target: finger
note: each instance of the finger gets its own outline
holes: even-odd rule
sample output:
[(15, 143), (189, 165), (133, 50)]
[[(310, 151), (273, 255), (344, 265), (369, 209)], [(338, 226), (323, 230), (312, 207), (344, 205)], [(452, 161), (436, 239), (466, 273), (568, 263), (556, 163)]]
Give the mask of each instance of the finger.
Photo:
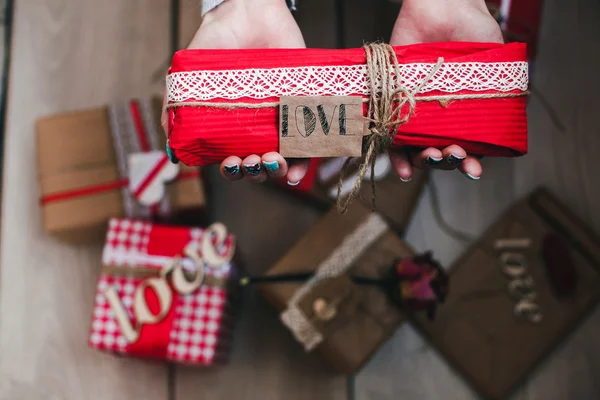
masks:
[(468, 179), (475, 180), (479, 180), (483, 172), (482, 166), (480, 162), (477, 158), (471, 156), (467, 156), (463, 161), (458, 168)]
[(443, 156), (442, 152), (438, 149), (434, 148), (428, 148), (422, 151), (413, 151), (411, 159), (412, 159), (413, 166), (423, 169), (430, 168), (434, 168), (440, 164), (443, 160)]
[(310, 162), (310, 159), (294, 159), (289, 161), (289, 166), (288, 171), (286, 177), (289, 185), (294, 186), (298, 185), (305, 176), (308, 170)]
[(242, 160), (242, 168), (244, 176), (246, 179), (252, 182), (259, 183), (263, 182), (267, 179), (267, 175), (263, 168), (262, 169), (261, 158), (257, 155), (251, 155)]
[(407, 153), (404, 149), (389, 149), (389, 155), (391, 163), (394, 169), (400, 178), (404, 182), (408, 182), (412, 179), (412, 175), (413, 169)]
[(455, 169), (457, 167), (461, 164), (467, 156), (466, 151), (461, 147), (457, 145), (451, 145), (442, 150), (444, 161), (438, 165), (438, 169), (449, 170)]
[(233, 156), (228, 157), (221, 163), (220, 170), (221, 175), (226, 179), (231, 181), (235, 181), (240, 179), (244, 176), (241, 170), (241, 165), (242, 161), (240, 157)]
[(271, 152), (263, 155), (262, 158), (262, 165), (267, 174), (270, 178), (277, 179), (281, 179), (286, 175), (288, 171), (288, 167), (287, 163), (283, 157), (279, 153), (275, 152)]

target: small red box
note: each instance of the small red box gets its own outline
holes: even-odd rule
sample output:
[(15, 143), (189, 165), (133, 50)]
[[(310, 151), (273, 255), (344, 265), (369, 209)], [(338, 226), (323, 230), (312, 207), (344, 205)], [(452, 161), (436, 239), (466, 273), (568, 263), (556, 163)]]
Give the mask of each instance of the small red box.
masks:
[(227, 287), (234, 272), (231, 259), (235, 249), (235, 238), (226, 232), (223, 224), (216, 224), (206, 229), (163, 226), (126, 219), (114, 219), (110, 222), (103, 254), (103, 270), (99, 278), (89, 340), (90, 347), (135, 356), (167, 360), (172, 362), (209, 365), (225, 359), (232, 334), (233, 310), (231, 299), (232, 292)]

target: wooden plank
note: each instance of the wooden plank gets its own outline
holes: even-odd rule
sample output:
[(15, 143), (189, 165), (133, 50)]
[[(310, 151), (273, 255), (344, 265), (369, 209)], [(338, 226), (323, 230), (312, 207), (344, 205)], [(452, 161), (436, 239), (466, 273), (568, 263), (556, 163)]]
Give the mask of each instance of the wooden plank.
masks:
[(201, 1), (197, 0), (169, 0), (172, 1), (177, 1), (180, 3), (179, 14), (179, 48), (182, 49), (187, 47), (191, 41), (199, 27), (202, 20), (201, 11)]
[(312, 48), (337, 48), (337, 24), (335, 6), (336, 0), (303, 0), (298, 2), (297, 10), (294, 15), (297, 22), (302, 31), (307, 47)]
[[(323, 399), (345, 399), (345, 379), (328, 371), (316, 355), (306, 354), (281, 323), (273, 309), (251, 288), (244, 293), (229, 364), (217, 367), (209, 371), (178, 367), (176, 382), (176, 400), (211, 399)], [(211, 212), (215, 219), (223, 222), (237, 235), (239, 248), (247, 271), (254, 274), (259, 274), (268, 268), (278, 259), (309, 229), (316, 217), (316, 212), (306, 205), (270, 188), (245, 182), (226, 183), (219, 177), (215, 168), (211, 168), (212, 175), (211, 186), (213, 190), (210, 198)]]
[[(600, 27), (595, 17), (600, 15), (600, 3), (594, 0), (580, 0), (567, 4), (557, 0), (546, 0), (538, 59), (534, 69), (533, 83), (535, 88), (544, 95), (547, 102), (553, 107), (565, 128), (564, 133), (554, 126), (538, 97), (532, 96), (528, 110), (530, 126), (530, 155), (516, 161), (514, 179), (515, 193), (522, 195), (538, 184), (544, 184), (553, 190), (574, 212), (591, 226), (595, 232), (600, 233), (600, 180), (597, 174), (597, 158), (600, 151), (600, 100), (596, 94), (600, 89), (600, 78), (597, 72), (600, 61)], [(600, 311), (598, 307), (584, 324), (566, 340), (564, 344), (540, 366), (523, 389), (521, 395), (523, 400), (560, 399), (600, 399), (600, 387), (596, 379), (600, 365), (600, 350), (597, 345), (600, 328)]]
[[(524, 196), (540, 184), (548, 186), (596, 231), (600, 233), (600, 187), (595, 172), (597, 155), (600, 151), (599, 115), (600, 101), (595, 94), (600, 88), (600, 78), (595, 71), (600, 61), (600, 49), (596, 44), (600, 37), (600, 29), (595, 18), (600, 11), (600, 5), (592, 0), (578, 0), (578, 4), (547, 0), (543, 20), (543, 27), (533, 83), (555, 109), (567, 130), (562, 133), (555, 128), (538, 98), (532, 97), (529, 104), (530, 154), (517, 160), (485, 159), (482, 181), (470, 182), (457, 173), (438, 172), (432, 175), (440, 196), (440, 208), (447, 221), (456, 228), (478, 236), (513, 201)], [(395, 399), (474, 399), (479, 398), (432, 348), (424, 342), (410, 326), (404, 326), (356, 378), (356, 398)], [(600, 388), (593, 377), (600, 365), (600, 352), (597, 345), (597, 333), (600, 329), (600, 310), (596, 310), (588, 320), (555, 352), (535, 372), (514, 398), (519, 400), (556, 399), (600, 399)], [(433, 218), (428, 190), (422, 200), (406, 238), (419, 250), (433, 249), (437, 258), (447, 266), (465, 250), (466, 244), (456, 240), (443, 233)]]
[(162, 400), (167, 398), (166, 366), (101, 353), (87, 348), (87, 339), (100, 260), (100, 245), (72, 248), (42, 233), (36, 179), (34, 122), (36, 118), (54, 113), (99, 105), (133, 96), (155, 93), (160, 87), (150, 85), (151, 75), (167, 55), (167, 3), (161, 0), (107, 0), (100, 2), (91, 0), (42, 2), (18, 0), (15, 11), (4, 168), (0, 285), (0, 397), (4, 399), (127, 399), (138, 398)]
[(354, 48), (363, 46), (365, 42), (382, 41), (389, 42), (393, 26), (398, 15), (400, 5), (386, 0), (344, 0), (344, 6), (343, 15), (344, 47)]

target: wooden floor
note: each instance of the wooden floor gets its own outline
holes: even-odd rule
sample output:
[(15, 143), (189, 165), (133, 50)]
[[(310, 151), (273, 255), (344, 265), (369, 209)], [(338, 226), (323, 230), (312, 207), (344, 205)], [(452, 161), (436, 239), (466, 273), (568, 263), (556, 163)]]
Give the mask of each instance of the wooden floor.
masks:
[[(0, 281), (0, 400), (191, 399), (338, 400), (354, 397), (363, 400), (465, 400), (477, 398), (463, 381), (409, 326), (402, 327), (360, 374), (350, 381), (330, 374), (315, 357), (303, 353), (267, 306), (254, 292), (246, 294), (230, 366), (207, 370), (167, 366), (104, 354), (88, 349), (86, 343), (100, 256), (100, 246), (70, 247), (42, 234), (35, 171), (34, 121), (37, 117), (161, 91), (160, 82), (152, 82), (152, 75), (168, 58), (168, 2), (164, 0), (52, 0), (16, 0), (6, 136), (2, 216)], [(441, 208), (449, 223), (475, 236), (484, 230), (505, 207), (541, 183), (548, 186), (600, 233), (600, 179), (597, 174), (600, 151), (600, 23), (600, 3), (596, 0), (546, 0), (540, 50), (533, 83), (557, 112), (566, 130), (557, 130), (537, 97), (530, 99), (530, 155), (517, 160), (485, 159), (485, 174), (480, 182), (470, 182), (457, 173), (439, 173), (432, 176), (441, 196)], [(318, 213), (262, 185), (229, 184), (213, 179), (212, 212), (237, 234), (248, 268), (254, 273), (265, 269), (311, 226)], [(600, 309), (596, 312), (539, 368), (513, 398), (521, 400), (600, 400)], [(303, 0), (298, 17), (310, 47), (360, 46), (363, 39), (384, 38), (397, 6), (379, 0), (347, 0), (342, 26), (334, 24), (335, 0)], [(432, 217), (428, 193), (424, 194), (406, 238), (419, 250), (432, 248), (443, 262), (451, 263), (467, 246), (443, 234)], [(185, 44), (198, 21), (199, 7), (196, 0), (183, 0), (181, 38)]]

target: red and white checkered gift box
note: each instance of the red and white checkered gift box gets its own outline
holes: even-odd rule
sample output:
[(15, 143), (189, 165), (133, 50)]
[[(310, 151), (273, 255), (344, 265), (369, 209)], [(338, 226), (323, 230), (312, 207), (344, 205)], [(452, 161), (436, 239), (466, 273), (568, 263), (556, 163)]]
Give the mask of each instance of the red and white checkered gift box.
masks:
[[(103, 269), (98, 283), (89, 340), (89, 345), (94, 348), (143, 357), (165, 359), (170, 361), (195, 364), (210, 364), (225, 359), (232, 332), (233, 315), (229, 305), (229, 293), (226, 284), (233, 272), (231, 257), (235, 248), (235, 240), (220, 223), (206, 229), (163, 226), (126, 219), (112, 219), (110, 223), (103, 254)], [(175, 269), (164, 275), (165, 266), (178, 266), (186, 279), (197, 274), (199, 269), (204, 272), (202, 280), (190, 290), (180, 290), (175, 281)], [(149, 311), (149, 316), (141, 317), (143, 309)], [(215, 265), (214, 257), (221, 261)]]

